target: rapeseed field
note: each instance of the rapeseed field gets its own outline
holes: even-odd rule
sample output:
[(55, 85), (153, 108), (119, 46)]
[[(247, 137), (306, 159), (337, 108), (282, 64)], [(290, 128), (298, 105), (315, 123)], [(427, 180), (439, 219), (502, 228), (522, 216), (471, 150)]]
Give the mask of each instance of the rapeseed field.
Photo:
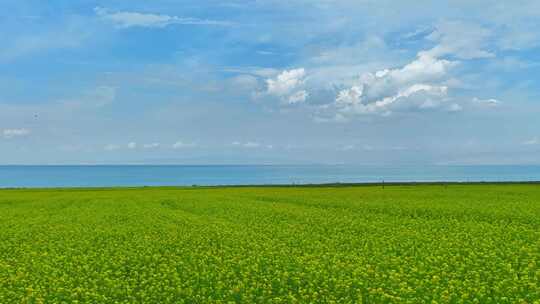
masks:
[(0, 303), (540, 303), (540, 186), (536, 185), (446, 185), (320, 187), (152, 188), (120, 189), (0, 190)]

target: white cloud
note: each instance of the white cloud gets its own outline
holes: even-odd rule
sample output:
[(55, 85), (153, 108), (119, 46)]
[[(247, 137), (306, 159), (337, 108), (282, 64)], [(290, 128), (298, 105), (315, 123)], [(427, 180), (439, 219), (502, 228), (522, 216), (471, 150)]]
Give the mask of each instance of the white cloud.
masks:
[(475, 97), (472, 100), (473, 103), (477, 104), (491, 107), (495, 107), (499, 106), (501, 102), (498, 100), (493, 98), (487, 99), (482, 99)]
[[(373, 72), (366, 72), (351, 80), (347, 73), (344, 77), (334, 76), (337, 80), (327, 79), (328, 83), (346, 83), (347, 85), (339, 90), (332, 101), (315, 96), (312, 100), (322, 100), (318, 103), (306, 104), (308, 110), (315, 110), (315, 121), (320, 122), (345, 122), (358, 115), (371, 115), (388, 116), (395, 112), (409, 112), (414, 111), (437, 110), (449, 112), (458, 112), (464, 109), (463, 105), (453, 100), (448, 94), (449, 89), (457, 82), (452, 74), (453, 70), (461, 62), (437, 57), (447, 53), (441, 52), (421, 51), (414, 60), (400, 67), (388, 69), (380, 69)], [(297, 104), (304, 103), (308, 97), (312, 98), (306, 87), (313, 87), (314, 83), (305, 84), (308, 77), (303, 68), (301, 69), (286, 70), (273, 78), (267, 79), (267, 89), (265, 93), (280, 98), (282, 104)], [(456, 50), (465, 52), (456, 46)], [(446, 38), (441, 38), (444, 42)]]
[(302, 90), (300, 91), (299, 91), (290, 96), (289, 95), (288, 102), (290, 104), (295, 104), (305, 102), (309, 95), (309, 94), (306, 90)]
[(160, 144), (158, 143), (151, 143), (147, 144), (144, 144), (143, 147), (145, 149), (155, 149), (160, 147)]
[(270, 51), (269, 51), (260, 50), (256, 52), (257, 54), (262, 55), (275, 55), (275, 53)]
[(273, 95), (279, 96), (283, 96), (287, 95), (291, 93), (300, 86), (304, 83), (304, 79), (306, 74), (303, 68), (298, 69), (286, 70), (281, 73), (275, 78), (266, 80), (267, 86), (267, 93)]
[(438, 58), (428, 54), (420, 52), (415, 60), (406, 65), (402, 68), (378, 71), (372, 74), (368, 74), (364, 76), (365, 81), (375, 82), (376, 88), (381, 88), (385, 83), (394, 84), (414, 83), (439, 80), (447, 76), (450, 69), (456, 66), (457, 62)]
[(137, 147), (137, 143), (133, 142), (131, 142), (127, 144), (128, 149), (136, 149)]
[(242, 142), (238, 141), (235, 141), (231, 143), (233, 146), (251, 149), (256, 148), (262, 148), (273, 149), (274, 147), (273, 145), (269, 144), (265, 145), (259, 142), (253, 141)]
[[(456, 21), (454, 22), (440, 22), (426, 38), (435, 44), (433, 48), (418, 52), (414, 60), (398, 68), (386, 69), (379, 69), (372, 72), (366, 72), (351, 80), (350, 72), (344, 71), (342, 75), (333, 75), (325, 81), (333, 86), (341, 88), (332, 102), (322, 102), (315, 108), (317, 112), (315, 117), (318, 122), (331, 121), (348, 121), (352, 116), (370, 114), (387, 116), (395, 112), (417, 111), (430, 109), (451, 112), (458, 112), (464, 109), (463, 105), (453, 100), (448, 94), (449, 89), (461, 83), (453, 74), (454, 68), (461, 63), (457, 59), (467, 60), (481, 58), (487, 58), (495, 56), (489, 49), (493, 35), (492, 31), (478, 25)], [(482, 100), (477, 103), (494, 106), (500, 102), (493, 100)], [(278, 90), (282, 95), (292, 90)], [(313, 79), (302, 74), (302, 78)]]
[[(401, 68), (380, 70), (373, 73), (365, 73), (350, 87), (339, 91), (335, 100), (332, 104), (323, 106), (322, 109), (337, 110), (341, 115), (341, 119), (350, 115), (363, 114), (371, 114), (390, 115), (392, 111), (417, 110), (433, 108), (437, 108), (444, 104), (447, 99), (448, 86), (442, 84), (448, 77), (449, 70), (457, 63), (443, 59), (437, 59), (423, 52), (414, 60)], [(457, 109), (454, 105), (453, 110)]]
[(437, 43), (437, 45), (424, 53), (435, 57), (439, 57), (451, 55), (461, 59), (467, 59), (488, 58), (495, 57), (495, 54), (487, 49), (490, 41), (493, 35), (492, 31), (476, 24), (459, 21), (445, 21), (439, 23), (436, 28), (427, 38), (432, 41)]
[(201, 25), (224, 26), (233, 25), (229, 22), (194, 18), (173, 16), (161, 14), (142, 13), (125, 11), (113, 12), (106, 8), (96, 7), (94, 11), (96, 15), (105, 20), (114, 24), (120, 28), (139, 27), (162, 28), (175, 24), (184, 25)]
[(306, 73), (304, 68), (299, 68), (297, 69), (285, 70), (273, 78), (266, 79), (266, 91), (263, 93), (270, 96), (278, 97), (281, 101), (282, 104), (287, 104), (291, 105), (305, 102), (309, 95), (309, 93), (304, 88)]
[(19, 129), (6, 129), (2, 130), (2, 134), (4, 138), (9, 139), (17, 137), (23, 137), (28, 136), (31, 132), (30, 130), (23, 128)]
[(540, 144), (540, 140), (539, 139), (535, 137), (536, 138), (533, 138), (529, 140), (523, 142), (524, 145), (536, 145)]
[(192, 148), (198, 146), (194, 143), (187, 143), (182, 141), (178, 141), (174, 143), (172, 147), (174, 148), (172, 149), (179, 149), (188, 148)]
[[(279, 98), (282, 105), (298, 104), (303, 103), (306, 110), (312, 112), (316, 121), (321, 122), (329, 121), (346, 122), (355, 116), (368, 114), (386, 116), (396, 112), (432, 111), (459, 112), (467, 108), (468, 102), (461, 99), (455, 100), (449, 92), (454, 89), (464, 85), (456, 74), (460, 72), (457, 67), (467, 60), (496, 57), (496, 37), (494, 29), (474, 23), (462, 21), (441, 21), (433, 27), (424, 27), (414, 35), (433, 45), (418, 52), (416, 57), (411, 61), (394, 68), (384, 68), (384, 62), (374, 61), (375, 65), (355, 63), (353, 58), (362, 58), (369, 61), (370, 56), (355, 56), (351, 54), (370, 54), (369, 50), (388, 50), (384, 40), (372, 35), (363, 43), (317, 52), (319, 57), (303, 63), (312, 65), (309, 75), (304, 68), (285, 70), (277, 75), (267, 78), (265, 95)], [(495, 106), (499, 104), (498, 99), (476, 100), (475, 103), (487, 106)], [(309, 98), (309, 103), (304, 102)]]
[(351, 88), (342, 90), (338, 93), (338, 95), (336, 99), (336, 103), (342, 105), (352, 105), (360, 103), (363, 92), (363, 87), (357, 86), (352, 86)]

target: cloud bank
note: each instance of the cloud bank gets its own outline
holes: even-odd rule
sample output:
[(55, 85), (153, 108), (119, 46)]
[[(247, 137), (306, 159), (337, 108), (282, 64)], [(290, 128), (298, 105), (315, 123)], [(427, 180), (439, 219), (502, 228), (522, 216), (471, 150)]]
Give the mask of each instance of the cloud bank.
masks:
[[(355, 65), (345, 66), (339, 61), (340, 65), (333, 69), (333, 73), (321, 75), (321, 71), (332, 71), (332, 62), (326, 63), (325, 69), (317, 69), (318, 75), (310, 74), (311, 68), (300, 68), (283, 71), (274, 77), (266, 78), (264, 95), (277, 98), (280, 105), (304, 104), (306, 110), (311, 111), (316, 121), (348, 121), (356, 117), (368, 115), (381, 116), (389, 116), (395, 113), (428, 112), (437, 111), (451, 113), (461, 112), (471, 106), (470, 100), (466, 102), (451, 93), (461, 85), (458, 69), (465, 61), (479, 60), (496, 57), (495, 52), (491, 50), (493, 43), (493, 32), (479, 25), (460, 21), (439, 22), (433, 29), (424, 29), (414, 36), (422, 35), (421, 40), (432, 47), (418, 51), (415, 58), (402, 66), (379, 69), (371, 72), (351, 73), (356, 67)], [(492, 108), (501, 104), (497, 99), (482, 99), (474, 98), (471, 103)], [(331, 94), (335, 95), (333, 99), (326, 97)], [(318, 79), (317, 83), (310, 79)]]

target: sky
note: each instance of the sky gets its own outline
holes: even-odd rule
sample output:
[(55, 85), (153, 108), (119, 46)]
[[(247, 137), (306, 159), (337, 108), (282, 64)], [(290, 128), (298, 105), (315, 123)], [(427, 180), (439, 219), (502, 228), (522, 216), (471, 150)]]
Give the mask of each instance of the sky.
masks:
[(427, 165), (540, 164), (540, 1), (489, 1), (287, 0), (245, 1), (115, 0), (1, 0), (0, 11), (0, 164), (324, 164)]

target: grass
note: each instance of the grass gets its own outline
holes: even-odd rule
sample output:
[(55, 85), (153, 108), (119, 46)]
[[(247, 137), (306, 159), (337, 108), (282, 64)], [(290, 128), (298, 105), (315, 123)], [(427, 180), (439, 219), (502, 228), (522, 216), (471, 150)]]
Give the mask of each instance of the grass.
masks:
[(421, 303), (540, 303), (540, 185), (487, 185), (446, 185), (335, 187), (147, 188), (125, 189), (0, 190), (0, 303)]

